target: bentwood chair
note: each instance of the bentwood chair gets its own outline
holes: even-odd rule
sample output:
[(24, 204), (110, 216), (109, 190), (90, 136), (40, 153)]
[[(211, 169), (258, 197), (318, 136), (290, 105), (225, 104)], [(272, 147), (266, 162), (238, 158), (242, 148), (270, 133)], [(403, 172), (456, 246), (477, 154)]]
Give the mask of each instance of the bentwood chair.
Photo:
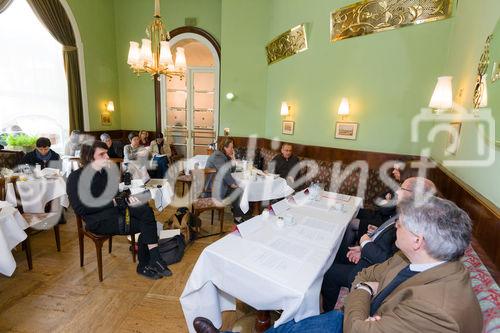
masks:
[(19, 176), (13, 176), (8, 179), (4, 187), (10, 182), (13, 186), (17, 204), (17, 208), (18, 210), (26, 221), (29, 227), (25, 230), (27, 237), (25, 241), (23, 241), (23, 247), (26, 253), (29, 271), (33, 269), (31, 246), (31, 236), (42, 230), (46, 230), (53, 227), (57, 251), (60, 252), (61, 250), (59, 225), (58, 224), (61, 212), (31, 213), (25, 213), (23, 210), (22, 201), (17, 187), (17, 183), (19, 180)]
[[(219, 217), (220, 229), (219, 234), (223, 234), (223, 224), (225, 205), (223, 202), (212, 197), (212, 188), (214, 185), (214, 181), (217, 169), (196, 169), (192, 170), (193, 180), (193, 193), (195, 193), (196, 198), (193, 200), (192, 207), (193, 214), (197, 216), (206, 211), (211, 211), (212, 217), (211, 223), (213, 224), (214, 212), (218, 211)], [(200, 235), (198, 238), (210, 236), (214, 234), (208, 234), (206, 235)], [(204, 193), (203, 197), (198, 197), (200, 193)]]
[[(84, 263), (84, 236), (88, 237), (94, 242), (96, 250), (99, 281), (103, 282), (102, 249), (103, 245), (105, 241), (109, 240), (108, 248), (108, 252), (111, 253), (112, 251), (112, 235), (106, 235), (96, 234), (85, 229), (84, 222), (80, 216), (76, 215), (76, 216), (79, 244), (80, 263), (80, 267), (83, 267)], [(134, 263), (136, 262), (135, 241), (135, 235), (131, 233), (131, 237), (132, 259)]]

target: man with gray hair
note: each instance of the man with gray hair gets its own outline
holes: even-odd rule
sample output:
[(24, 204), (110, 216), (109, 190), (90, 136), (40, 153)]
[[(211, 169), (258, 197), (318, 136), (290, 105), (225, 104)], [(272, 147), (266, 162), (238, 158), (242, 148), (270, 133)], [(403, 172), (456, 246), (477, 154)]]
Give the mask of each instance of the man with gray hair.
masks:
[(100, 136), (100, 140), (105, 143), (108, 147), (108, 156), (111, 158), (123, 158), (123, 146), (120, 142), (114, 141), (113, 141), (108, 133), (102, 133)]
[[(482, 332), (482, 314), (476, 297), (472, 289), (468, 271), (459, 260), (463, 255), (471, 240), (471, 220), (465, 212), (450, 201), (430, 196), (424, 205), (411, 202), (401, 204), (399, 218), (397, 224), (397, 239), (396, 244), (401, 251), (383, 263), (366, 268), (357, 275), (345, 303), (344, 312), (332, 311), (297, 322), (292, 321), (266, 331), (267, 333), (332, 332), (416, 332)], [(206, 318), (195, 318), (194, 327), (204, 327), (199, 332), (210, 333), (215, 331)]]

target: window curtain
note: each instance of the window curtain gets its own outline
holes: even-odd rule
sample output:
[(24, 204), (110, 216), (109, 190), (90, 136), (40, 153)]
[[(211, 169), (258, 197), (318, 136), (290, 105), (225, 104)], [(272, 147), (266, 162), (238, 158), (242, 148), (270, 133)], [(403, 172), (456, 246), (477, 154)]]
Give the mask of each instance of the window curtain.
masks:
[(9, 5), (11, 4), (13, 0), (0, 0), (0, 13), (1, 13), (5, 10), (6, 10)]
[(56, 40), (63, 45), (63, 54), (68, 87), (69, 115), (69, 127), (70, 131), (75, 130), (83, 130), (83, 110), (80, 75), (78, 59), (78, 53), (74, 33), (67, 15), (59, 0), (27, 0), (34, 12)]

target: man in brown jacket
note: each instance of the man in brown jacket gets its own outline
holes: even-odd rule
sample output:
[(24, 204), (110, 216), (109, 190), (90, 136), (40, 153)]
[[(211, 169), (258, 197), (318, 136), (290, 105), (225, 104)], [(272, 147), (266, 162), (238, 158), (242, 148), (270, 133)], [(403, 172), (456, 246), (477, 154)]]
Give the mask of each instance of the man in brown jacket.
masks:
[[(268, 333), (331, 332), (359, 333), (440, 332), (480, 333), (482, 328), (482, 316), (478, 302), (470, 284), (469, 273), (459, 260), (470, 243), (471, 237), (471, 221), (467, 214), (450, 201), (431, 196), (423, 205), (412, 203), (401, 205), (397, 228), (397, 239), (396, 244), (401, 251), (385, 262), (365, 269), (358, 274), (345, 303), (344, 313), (337, 311), (332, 311), (297, 322), (292, 321), (266, 331)], [(208, 329), (206, 319), (198, 318), (194, 320), (194, 327), (205, 328), (197, 332), (216, 332)]]

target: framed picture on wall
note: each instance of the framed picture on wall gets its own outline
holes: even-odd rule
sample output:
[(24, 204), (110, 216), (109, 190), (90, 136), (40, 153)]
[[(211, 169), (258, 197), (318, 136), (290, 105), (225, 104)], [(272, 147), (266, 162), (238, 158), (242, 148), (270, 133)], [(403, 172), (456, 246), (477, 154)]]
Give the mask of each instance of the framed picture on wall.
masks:
[(291, 135), (293, 135), (294, 131), (294, 121), (283, 121), (282, 124), (282, 134)]
[(453, 122), (451, 123), (450, 124), (450, 130), (448, 134), (448, 138), (446, 147), (445, 152), (445, 154), (450, 155), (454, 155), (457, 153), (460, 142), (461, 122)]
[(106, 126), (110, 126), (112, 124), (111, 119), (111, 114), (108, 112), (104, 112), (102, 113), (101, 114), (101, 125)]
[(336, 122), (335, 138), (339, 139), (343, 139), (356, 140), (358, 127), (359, 123), (349, 122)]

